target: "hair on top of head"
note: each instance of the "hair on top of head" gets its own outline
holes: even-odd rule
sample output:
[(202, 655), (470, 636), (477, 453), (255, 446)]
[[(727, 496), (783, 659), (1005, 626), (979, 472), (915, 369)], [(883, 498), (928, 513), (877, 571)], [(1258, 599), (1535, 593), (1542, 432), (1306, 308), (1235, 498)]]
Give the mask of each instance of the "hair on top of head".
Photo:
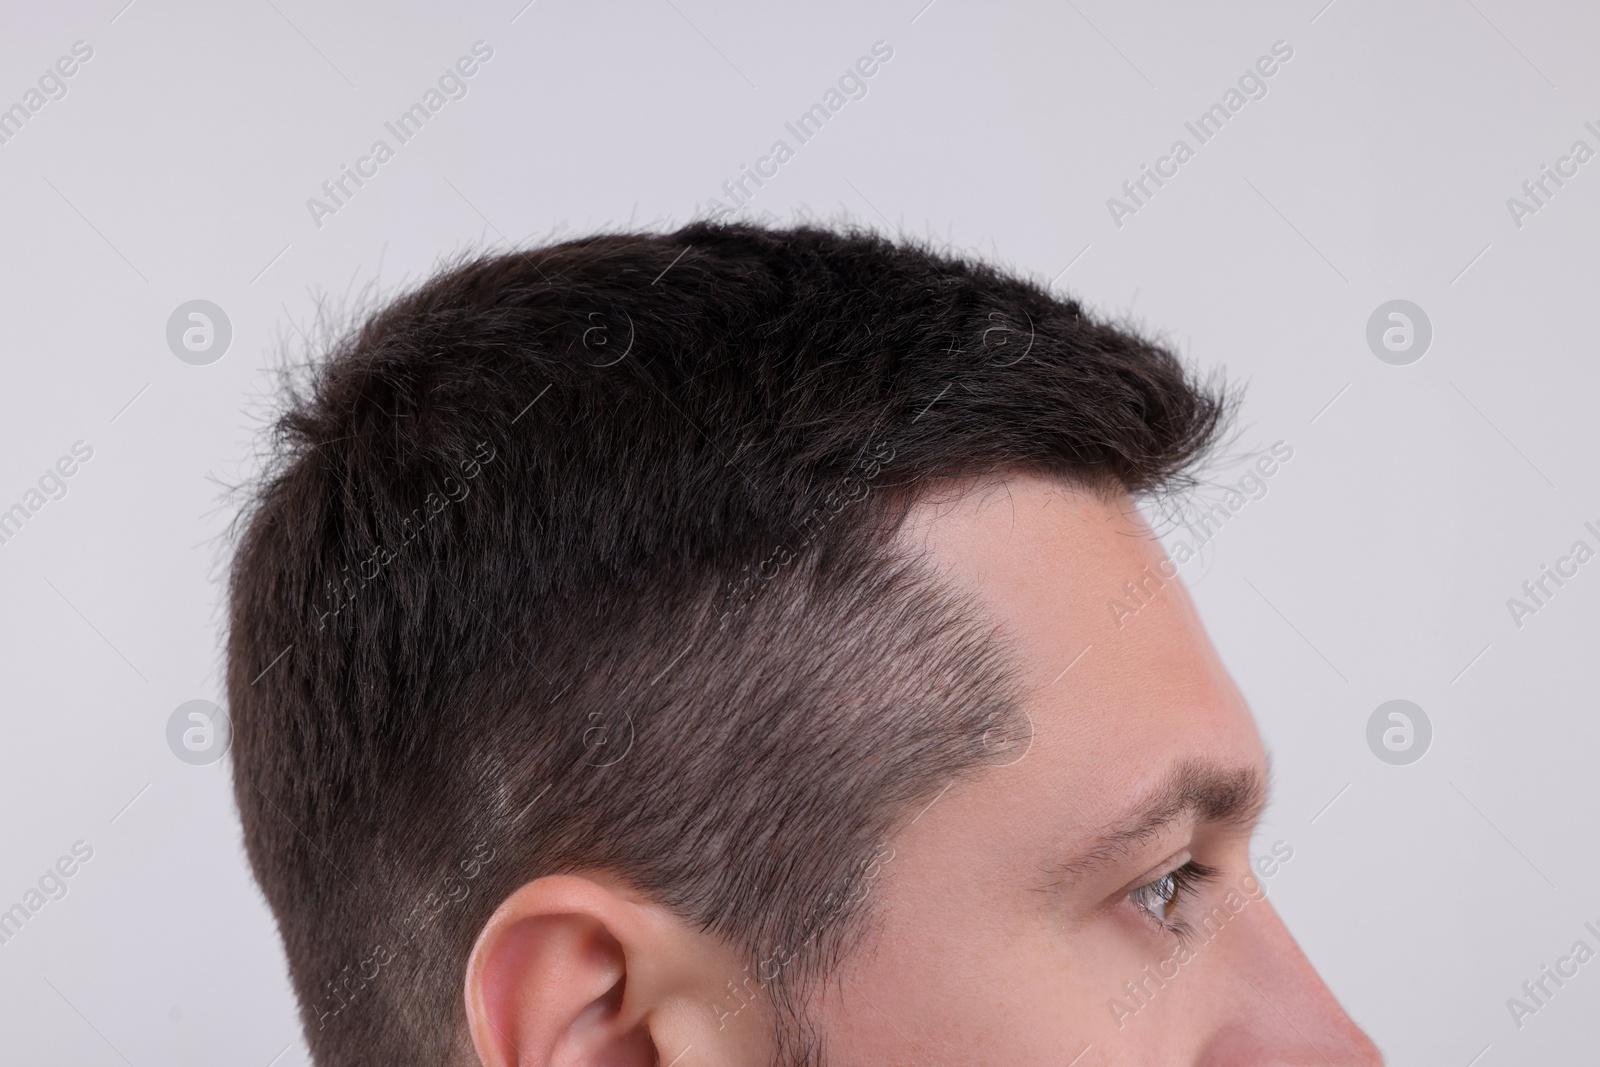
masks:
[(278, 923), (317, 1064), (472, 1062), (459, 981), (475, 935), (499, 901), (529, 879), (556, 872), (607, 870), (740, 948), (785, 1021), (778, 1038), (793, 1061), (812, 1054), (799, 1004), (868, 917), (873, 858), (906, 814), (950, 780), (997, 762), (996, 727), (1017, 723), (1019, 694), (1011, 662), (970, 603), (939, 583), (925, 561), (895, 551), (893, 533), (921, 491), (948, 480), (1026, 470), (1102, 493), (1147, 493), (1181, 480), (1227, 417), (1229, 394), (1194, 382), (1169, 350), (996, 268), (864, 231), (700, 222), (666, 234), (605, 234), (457, 263), (384, 305), (335, 342), (276, 421), (269, 460), (243, 516), (230, 581), (227, 688), (234, 731), (234, 783), (249, 859)]

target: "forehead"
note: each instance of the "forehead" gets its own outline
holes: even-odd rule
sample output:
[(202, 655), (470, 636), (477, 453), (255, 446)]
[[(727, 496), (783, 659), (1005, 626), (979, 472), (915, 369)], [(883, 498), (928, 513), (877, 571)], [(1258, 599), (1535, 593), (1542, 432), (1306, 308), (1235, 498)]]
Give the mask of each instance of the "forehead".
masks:
[(1156, 788), (1176, 764), (1198, 760), (1234, 767), (1261, 764), (1260, 742), (1248, 710), (1210, 643), (1181, 580), (1129, 496), (1100, 497), (1044, 476), (1019, 474), (943, 486), (919, 500), (899, 533), (904, 545), (927, 554), (949, 582), (976, 597), (991, 619), (997, 636), (1018, 653), (1034, 740), (1028, 754), (1009, 770), (1025, 779), (1047, 775), (1091, 823), (1110, 818), (1132, 795)]

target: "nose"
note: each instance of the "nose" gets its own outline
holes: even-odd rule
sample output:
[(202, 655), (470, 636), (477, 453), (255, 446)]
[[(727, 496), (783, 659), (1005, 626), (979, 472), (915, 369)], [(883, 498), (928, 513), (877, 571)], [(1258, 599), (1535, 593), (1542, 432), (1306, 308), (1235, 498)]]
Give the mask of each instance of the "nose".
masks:
[(1249, 902), (1229, 923), (1230, 929), (1216, 941), (1220, 965), (1212, 975), (1214, 1003), (1220, 1010), (1216, 1027), (1199, 1060), (1201, 1067), (1380, 1067), (1384, 1061), (1377, 1047), (1340, 1006), (1267, 900)]

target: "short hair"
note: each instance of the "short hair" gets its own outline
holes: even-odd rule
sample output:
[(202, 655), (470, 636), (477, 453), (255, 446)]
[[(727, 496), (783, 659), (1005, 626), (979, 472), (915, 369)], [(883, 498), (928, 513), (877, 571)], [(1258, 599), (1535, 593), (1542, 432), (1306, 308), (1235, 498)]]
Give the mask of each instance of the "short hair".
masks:
[[(854, 229), (699, 222), (670, 233), (610, 233), (456, 263), (380, 308), (337, 340), (286, 395), (267, 459), (242, 512), (230, 580), (227, 682), (235, 789), (249, 861), (278, 923), (311, 1052), (320, 1066), (474, 1062), (460, 986), (473, 940), (497, 905), (520, 885), (546, 874), (604, 870), (736, 947), (750, 966), (730, 979), (746, 992), (765, 988), (784, 1021), (777, 1038), (798, 1058), (818, 1048), (797, 1005), (871, 923), (871, 882), (893, 833), (952, 781), (1006, 760), (1024, 717), (1017, 664), (975, 606), (894, 537), (912, 506), (938, 485), (1013, 472), (1039, 473), (1106, 497), (1170, 487), (1211, 443), (1230, 409), (1230, 392), (1195, 380), (1166, 346), (1099, 319), (1038, 283), (928, 246)], [(744, 998), (706, 1008), (721, 1022)]]

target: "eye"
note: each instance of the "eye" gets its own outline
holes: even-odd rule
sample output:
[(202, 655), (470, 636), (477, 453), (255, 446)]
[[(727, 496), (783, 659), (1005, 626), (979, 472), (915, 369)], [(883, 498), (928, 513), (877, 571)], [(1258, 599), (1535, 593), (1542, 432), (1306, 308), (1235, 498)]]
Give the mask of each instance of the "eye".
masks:
[(1178, 914), (1183, 902), (1200, 888), (1214, 879), (1217, 873), (1216, 869), (1191, 860), (1135, 888), (1128, 893), (1128, 899), (1152, 922), (1161, 929), (1184, 937), (1189, 929)]
[(1179, 896), (1177, 871), (1166, 874), (1129, 892), (1129, 899), (1146, 914), (1160, 924), (1165, 924), (1174, 909)]

